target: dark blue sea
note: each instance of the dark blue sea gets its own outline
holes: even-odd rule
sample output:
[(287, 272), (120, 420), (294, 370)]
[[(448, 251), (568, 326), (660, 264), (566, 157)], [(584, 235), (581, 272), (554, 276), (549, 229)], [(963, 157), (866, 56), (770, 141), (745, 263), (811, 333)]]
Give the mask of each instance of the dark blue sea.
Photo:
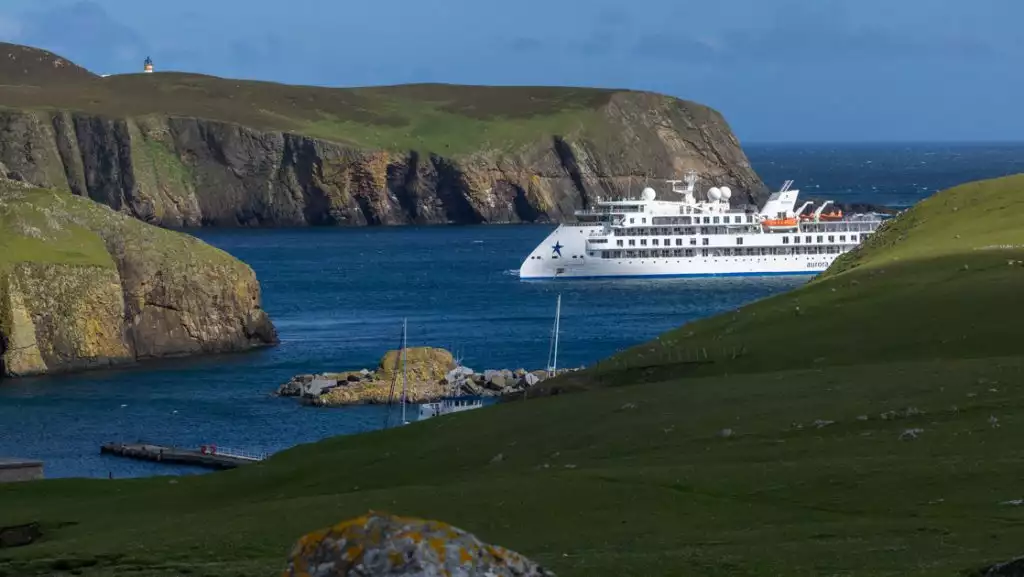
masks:
[[(120, 477), (201, 472), (194, 469), (136, 462), (98, 455), (101, 443), (145, 441), (189, 447), (209, 443), (252, 451), (275, 451), (330, 436), (379, 428), (385, 420), (385, 409), (375, 407), (325, 410), (300, 407), (293, 400), (273, 398), (270, 393), (295, 373), (374, 367), (383, 352), (400, 344), (402, 318), (408, 318), (410, 344), (440, 346), (460, 352), (471, 368), (542, 368), (546, 362), (557, 293), (562, 293), (560, 366), (583, 366), (684, 323), (798, 286), (806, 277), (624, 281), (522, 282), (513, 274), (523, 259), (550, 231), (549, 226), (511, 225), (507, 226), (362, 229), (247, 230), (200, 230), (194, 234), (251, 264), (262, 282), (265, 306), (279, 330), (282, 342), (279, 347), (244, 354), (148, 364), (131, 369), (5, 382), (0, 386), (0, 455), (44, 460), (47, 477)], [(807, 195), (904, 207), (939, 190), (962, 182), (1024, 171), (1024, 145), (781, 145), (746, 147), (754, 167), (772, 189), (791, 177)]]

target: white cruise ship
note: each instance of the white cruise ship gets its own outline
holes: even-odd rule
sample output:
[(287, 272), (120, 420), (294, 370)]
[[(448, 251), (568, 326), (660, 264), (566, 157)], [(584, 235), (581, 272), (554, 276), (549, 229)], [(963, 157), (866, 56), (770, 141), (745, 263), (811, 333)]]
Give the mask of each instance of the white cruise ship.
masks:
[(684, 189), (679, 186), (681, 181), (669, 181), (673, 193), (681, 196), (680, 200), (656, 200), (656, 190), (645, 188), (640, 199), (614, 200), (597, 200), (593, 208), (575, 212), (579, 222), (559, 225), (524, 261), (519, 271), (521, 279), (636, 277), (747, 276), (813, 274), (823, 271), (840, 255), (856, 247), (882, 223), (882, 216), (877, 214), (844, 215), (838, 210), (825, 211), (833, 202), (827, 201), (816, 207), (809, 201), (796, 208), (799, 190), (791, 189), (792, 181), (787, 181), (779, 191), (773, 193), (759, 211), (730, 208), (731, 189), (713, 187), (705, 192), (702, 199), (696, 198), (697, 174), (691, 170), (686, 176)]

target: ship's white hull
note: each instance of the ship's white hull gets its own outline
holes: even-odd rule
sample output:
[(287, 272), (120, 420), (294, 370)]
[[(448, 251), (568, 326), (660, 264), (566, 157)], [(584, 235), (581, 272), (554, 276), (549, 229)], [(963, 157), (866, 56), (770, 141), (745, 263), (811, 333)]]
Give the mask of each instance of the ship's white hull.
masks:
[(857, 247), (882, 224), (878, 215), (867, 214), (844, 216), (841, 211), (823, 212), (832, 201), (822, 202), (811, 214), (804, 211), (815, 203), (809, 200), (796, 209), (799, 191), (791, 189), (792, 181), (787, 181), (779, 191), (771, 194), (759, 211), (730, 208), (731, 190), (727, 187), (709, 189), (704, 200), (695, 199), (697, 172), (688, 171), (685, 190), (673, 185), (672, 192), (683, 196), (681, 201), (657, 200), (657, 191), (645, 187), (640, 197), (602, 201), (598, 196), (595, 205), (575, 212), (579, 223), (561, 225), (527, 256), (520, 268), (520, 279), (560, 279), (794, 275), (816, 274), (825, 270), (841, 255)]
[[(602, 227), (563, 225), (549, 235), (524, 262), (519, 271), (522, 280), (561, 279), (707, 277), (722, 276), (769, 276), (818, 274), (827, 268), (840, 254), (749, 255), (716, 257), (700, 255), (699, 247), (696, 255), (691, 257), (620, 258), (616, 259), (594, 258), (587, 254), (586, 240), (591, 233)], [(560, 251), (552, 250), (557, 245)]]

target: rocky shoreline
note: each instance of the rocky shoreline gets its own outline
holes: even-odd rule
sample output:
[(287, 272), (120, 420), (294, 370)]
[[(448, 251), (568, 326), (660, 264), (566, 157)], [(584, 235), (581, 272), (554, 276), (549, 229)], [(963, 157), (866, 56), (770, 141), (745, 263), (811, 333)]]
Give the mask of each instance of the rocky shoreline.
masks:
[[(407, 381), (406, 390), (407, 402), (413, 404), (437, 401), (447, 396), (500, 397), (522, 393), (551, 376), (546, 370), (507, 369), (478, 372), (458, 364), (450, 352), (439, 348), (417, 347), (408, 349), (405, 373)], [(298, 374), (277, 389), (276, 396), (298, 398), (303, 405), (322, 407), (337, 407), (368, 404), (387, 404), (394, 384), (394, 402), (399, 402), (402, 384), (401, 351), (393, 350), (385, 354), (376, 368), (334, 373)], [(562, 369), (558, 374), (576, 369)]]

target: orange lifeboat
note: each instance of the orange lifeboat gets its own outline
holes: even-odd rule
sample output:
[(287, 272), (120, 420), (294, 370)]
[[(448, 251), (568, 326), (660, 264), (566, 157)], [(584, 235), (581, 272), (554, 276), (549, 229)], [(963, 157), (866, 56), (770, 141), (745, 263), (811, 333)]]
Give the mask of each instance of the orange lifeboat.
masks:
[(841, 220), (843, 217), (843, 213), (840, 209), (826, 213), (820, 214), (820, 220), (828, 221), (832, 221)]
[(794, 217), (790, 218), (785, 218), (767, 219), (761, 222), (763, 227), (768, 230), (786, 230), (798, 228), (798, 218)]

